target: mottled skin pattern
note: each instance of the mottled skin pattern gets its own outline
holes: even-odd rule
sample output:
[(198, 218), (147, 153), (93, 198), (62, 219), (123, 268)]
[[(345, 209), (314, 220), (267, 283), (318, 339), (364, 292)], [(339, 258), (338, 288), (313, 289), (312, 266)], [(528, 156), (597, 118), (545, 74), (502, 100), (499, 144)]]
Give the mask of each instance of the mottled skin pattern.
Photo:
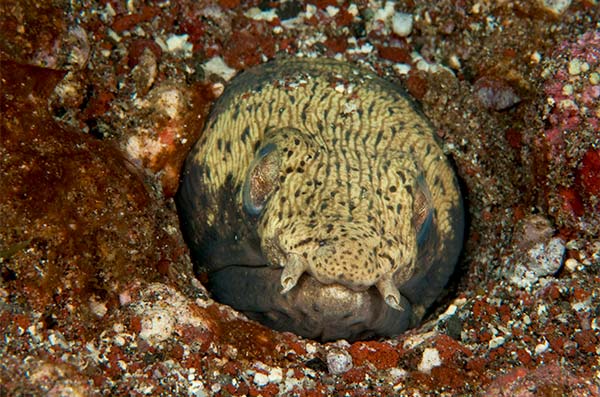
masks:
[(462, 244), (463, 228), (463, 207), (456, 179), (434, 136), (429, 123), (399, 88), (367, 71), (337, 61), (322, 59), (291, 59), (272, 62), (251, 69), (235, 77), (215, 105), (204, 132), (187, 159), (177, 200), (182, 226), (199, 270), (209, 272), (209, 287), (217, 299), (274, 328), (321, 340), (366, 338), (376, 335), (393, 336), (418, 323), (426, 310), (442, 290), (454, 268)]

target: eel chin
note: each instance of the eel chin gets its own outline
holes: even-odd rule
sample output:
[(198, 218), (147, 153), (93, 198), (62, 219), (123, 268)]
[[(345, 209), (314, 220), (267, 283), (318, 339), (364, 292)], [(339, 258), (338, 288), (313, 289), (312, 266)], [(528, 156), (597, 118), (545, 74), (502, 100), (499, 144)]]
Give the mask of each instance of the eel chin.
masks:
[(250, 318), (279, 331), (289, 331), (301, 336), (325, 342), (340, 339), (346, 339), (351, 341), (376, 337), (389, 337), (397, 335), (414, 325), (416, 320), (411, 304), (404, 298), (402, 312), (391, 308), (383, 299), (375, 286), (365, 291), (354, 291), (338, 284), (324, 285), (308, 274), (304, 273), (294, 288), (285, 294), (281, 294), (281, 268), (231, 265), (210, 273), (209, 278), (209, 288), (215, 299), (244, 313)]

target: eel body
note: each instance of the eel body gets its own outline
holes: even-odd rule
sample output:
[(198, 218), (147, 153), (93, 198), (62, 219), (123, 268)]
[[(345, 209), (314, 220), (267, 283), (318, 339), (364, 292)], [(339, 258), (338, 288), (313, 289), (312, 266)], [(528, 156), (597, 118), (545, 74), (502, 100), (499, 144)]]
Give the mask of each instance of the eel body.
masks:
[(249, 69), (234, 78), (214, 106), (203, 133), (189, 155), (182, 174), (182, 182), (176, 198), (183, 231), (198, 271), (209, 273), (209, 288), (216, 299), (271, 327), (322, 340), (353, 339), (395, 335), (416, 324), (443, 289), (455, 267), (463, 239), (463, 206), (456, 178), (436, 139), (432, 126), (400, 88), (366, 70), (342, 62), (326, 59), (290, 59), (274, 61)]

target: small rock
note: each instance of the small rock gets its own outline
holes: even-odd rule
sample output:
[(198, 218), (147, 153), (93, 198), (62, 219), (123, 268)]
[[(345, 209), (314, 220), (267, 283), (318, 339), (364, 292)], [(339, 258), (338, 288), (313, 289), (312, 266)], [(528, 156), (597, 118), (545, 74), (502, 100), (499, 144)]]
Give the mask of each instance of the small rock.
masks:
[(142, 319), (141, 324), (142, 328), (139, 334), (139, 337), (148, 341), (152, 344), (161, 342), (170, 337), (173, 332), (175, 321), (170, 312), (160, 307), (149, 309), (144, 312), (145, 317)]
[(581, 73), (582, 69), (582, 62), (578, 59), (573, 59), (569, 62), (568, 67), (568, 71), (570, 75), (578, 75)]
[(565, 267), (568, 271), (573, 272), (577, 271), (580, 269), (581, 265), (577, 260), (573, 258), (570, 258), (565, 261)]
[(331, 374), (341, 374), (346, 372), (352, 368), (353, 364), (351, 355), (345, 350), (333, 350), (328, 352), (326, 358), (328, 370)]
[(264, 374), (259, 372), (254, 375), (254, 379), (253, 381), (257, 386), (262, 387), (268, 384), (269, 382), (269, 378), (268, 376)]
[(425, 373), (429, 374), (433, 368), (441, 365), (442, 363), (439, 354), (438, 350), (434, 348), (427, 348), (423, 351), (423, 355), (421, 361), (418, 366), (418, 370)]
[(495, 337), (489, 341), (488, 345), (490, 349), (494, 349), (499, 347), (503, 345), (505, 342), (505, 338), (503, 337)]
[(166, 43), (167, 51), (172, 53), (179, 52), (183, 53), (185, 57), (191, 56), (193, 48), (193, 44), (188, 42), (187, 40), (189, 36), (186, 33), (181, 35), (172, 35), (167, 38)]
[(541, 344), (536, 345), (535, 350), (535, 354), (537, 355), (541, 354), (545, 352), (549, 349), (550, 345), (549, 345), (548, 341), (544, 341), (544, 343), (539, 343)]
[(269, 382), (272, 383), (279, 383), (282, 381), (283, 377), (283, 372), (281, 368), (277, 367), (278, 368), (272, 368), (269, 373), (268, 378)]
[(219, 76), (225, 80), (225, 81), (229, 81), (237, 72), (236, 70), (231, 68), (224, 62), (223, 58), (219, 57), (214, 57), (202, 65), (207, 74), (214, 74)]
[(510, 282), (519, 287), (524, 288), (530, 287), (542, 277), (555, 274), (560, 268), (562, 264), (565, 250), (565, 243), (560, 237), (555, 237), (546, 243), (539, 243), (527, 251), (526, 255), (516, 264), (509, 279)]
[(512, 241), (520, 250), (525, 251), (540, 242), (548, 240), (554, 233), (551, 223), (547, 218), (541, 215), (530, 215), (524, 219), (522, 223), (520, 223), (514, 234)]
[(411, 33), (413, 25), (413, 18), (412, 14), (398, 12), (393, 15), (392, 20), (392, 29), (395, 34), (401, 37), (406, 37)]
[(517, 104), (521, 101), (520, 97), (516, 94), (514, 90), (506, 81), (492, 77), (482, 77), (475, 82), (475, 93), (480, 103), (486, 108), (498, 111), (505, 110)]
[(538, 0), (538, 2), (543, 9), (551, 13), (556, 16), (561, 15), (570, 5), (572, 1), (570, 0)]

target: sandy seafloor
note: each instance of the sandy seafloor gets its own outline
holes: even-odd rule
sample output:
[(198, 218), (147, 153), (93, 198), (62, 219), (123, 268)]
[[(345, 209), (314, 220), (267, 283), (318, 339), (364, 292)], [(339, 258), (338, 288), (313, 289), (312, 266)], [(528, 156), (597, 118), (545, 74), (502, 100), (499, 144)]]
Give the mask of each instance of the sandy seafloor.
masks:
[[(593, 0), (465, 1), (285, 1), (52, 1), (4, 0), (0, 5), (1, 112), (0, 149), (0, 378), (0, 396), (188, 395), (193, 396), (432, 396), (599, 396), (600, 384), (600, 4)], [(361, 65), (406, 89), (433, 124), (463, 184), (469, 221), (463, 256), (446, 294), (421, 326), (395, 338), (349, 343), (345, 341), (322, 344), (265, 328), (213, 300), (193, 274), (189, 254), (181, 236), (173, 199), (183, 159), (200, 133), (209, 108), (236, 72), (280, 56), (328, 56)]]

